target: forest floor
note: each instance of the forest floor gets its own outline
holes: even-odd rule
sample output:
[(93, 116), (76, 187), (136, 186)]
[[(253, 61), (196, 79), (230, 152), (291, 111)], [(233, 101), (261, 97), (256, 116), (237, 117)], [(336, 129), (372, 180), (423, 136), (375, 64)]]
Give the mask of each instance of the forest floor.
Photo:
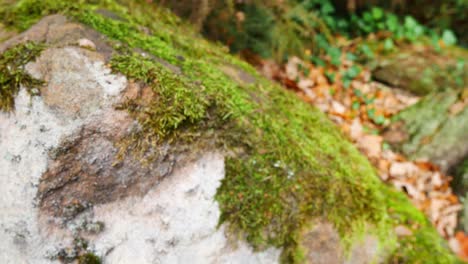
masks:
[[(340, 67), (319, 67), (295, 57), (290, 58), (285, 65), (280, 66), (271, 61), (262, 61), (259, 68), (264, 75), (281, 83), (288, 89), (292, 90), (305, 101), (315, 106), (327, 115), (372, 163), (383, 181), (406, 193), (416, 207), (423, 211), (438, 231), (448, 242), (451, 249), (464, 260), (468, 260), (468, 237), (463, 231), (457, 231), (458, 221), (458, 213), (463, 208), (458, 198), (454, 193), (450, 184), (452, 177), (441, 172), (437, 166), (425, 160), (411, 160), (400, 153), (393, 151), (385, 141), (385, 129), (390, 123), (392, 118), (402, 110), (418, 102), (420, 98), (396, 87), (389, 87), (371, 80), (371, 71), (356, 64), (342, 55)], [(399, 226), (394, 230), (398, 236), (408, 236), (412, 233), (407, 227)], [(466, 105), (455, 105), (449, 110), (455, 114)], [(344, 77), (344, 73), (353, 73), (352, 79)], [(464, 103), (468, 104), (468, 99)]]

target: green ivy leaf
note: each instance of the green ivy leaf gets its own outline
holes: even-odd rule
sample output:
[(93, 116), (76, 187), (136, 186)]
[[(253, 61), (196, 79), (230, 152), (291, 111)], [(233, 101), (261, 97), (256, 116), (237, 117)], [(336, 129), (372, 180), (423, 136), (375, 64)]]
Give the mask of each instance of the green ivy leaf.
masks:
[(331, 59), (331, 63), (336, 66), (340, 66), (341, 64), (341, 51), (339, 48), (335, 47), (329, 47), (327, 50), (327, 54), (329, 55)]
[(344, 78), (343, 80), (343, 84), (344, 88), (347, 88), (345, 89), (350, 88), (348, 87), (352, 84), (351, 83), (352, 80), (348, 78)]
[(394, 49), (394, 43), (392, 39), (391, 38), (387, 38), (386, 40), (385, 38), (384, 45), (384, 50), (389, 51)]
[(357, 57), (357, 56), (352, 53), (348, 52), (346, 55), (346, 58), (351, 61), (356, 61)]
[(333, 84), (335, 81), (335, 73), (331, 72), (325, 72), (325, 75), (329, 81), (329, 82)]
[(442, 38), (443, 42), (447, 45), (452, 46), (450, 45), (455, 45), (457, 43), (457, 39), (453, 31), (447, 29), (443, 31)]
[(358, 101), (354, 101), (352, 104), (352, 109), (354, 110), (358, 110), (360, 107), (360, 103)]
[(399, 27), (399, 23), (398, 18), (397, 16), (392, 14), (393, 15), (388, 15), (387, 18), (386, 23), (388, 30), (394, 33), (396, 33)]
[(410, 16), (406, 16), (404, 20), (404, 27), (409, 30), (411, 31), (412, 30), (418, 25), (418, 23), (414, 18)]
[(384, 124), (385, 120), (385, 117), (383, 116), (379, 116), (381, 115), (378, 116), (374, 118), (373, 119), (374, 123), (378, 125), (380, 125)]
[(349, 68), (345, 74), (345, 75), (350, 78), (348, 79), (353, 79), (357, 77), (360, 73), (361, 72), (361, 68), (359, 66), (355, 65), (353, 65), (353, 66)]
[(382, 9), (377, 7), (373, 7), (371, 11), (372, 15), (375, 20), (378, 20), (382, 18), (384, 14), (383, 10)]
[(374, 56), (374, 54), (369, 46), (365, 44), (362, 44), (359, 48), (360, 52), (365, 55), (365, 56), (369, 58), (373, 58)]
[(324, 67), (326, 65), (325, 61), (320, 58), (316, 56), (312, 56), (311, 55), (310, 60), (313, 64), (317, 66)]

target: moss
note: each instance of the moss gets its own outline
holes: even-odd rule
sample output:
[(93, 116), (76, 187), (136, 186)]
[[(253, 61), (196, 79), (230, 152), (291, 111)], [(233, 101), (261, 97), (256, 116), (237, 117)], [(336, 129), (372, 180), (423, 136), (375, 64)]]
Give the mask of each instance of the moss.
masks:
[[(318, 110), (299, 100), (292, 94), (260, 77), (253, 68), (233, 57), (225, 54), (226, 50), (203, 40), (166, 11), (140, 1), (122, 1), (126, 5), (118, 5), (113, 1), (95, 1), (95, 4), (63, 9), (64, 13), (106, 35), (119, 47), (119, 54), (114, 55), (110, 63), (114, 71), (120, 71), (129, 78), (149, 86), (155, 94), (154, 100), (146, 104), (134, 99), (123, 106), (142, 124), (142, 130), (136, 133), (127, 147), (138, 150), (147, 146), (158, 146), (166, 142), (203, 148), (203, 142), (211, 142), (226, 152), (226, 175), (216, 195), (221, 211), (220, 224), (227, 223), (232, 233), (246, 238), (256, 250), (275, 245), (283, 248), (282, 261), (286, 263), (301, 262), (305, 254), (297, 246), (298, 236), (305, 225), (315, 218), (326, 219), (332, 223), (339, 232), (346, 247), (351, 245), (366, 232), (378, 236), (383, 248), (395, 249), (395, 236), (391, 231), (398, 218), (389, 212), (395, 204), (406, 203), (400, 214), (410, 219), (422, 217), (403, 195), (400, 200), (388, 196), (387, 189), (379, 180), (369, 162), (339, 133), (337, 128)], [(255, 77), (256, 82), (251, 84), (238, 84), (220, 69), (226, 65), (235, 65)], [(9, 9), (10, 15), (25, 16), (28, 5), (34, 5), (37, 1), (23, 0)], [(93, 11), (98, 8), (107, 8), (123, 19), (113, 19)], [(160, 58), (180, 68), (183, 74), (174, 73), (160, 63)], [(57, 0), (45, 0), (42, 5), (54, 4)], [(145, 55), (137, 53), (136, 49), (145, 51)], [(431, 252), (425, 245), (423, 252)], [(442, 240), (438, 237), (434, 243)]]
[(38, 93), (37, 86), (41, 85), (42, 81), (36, 79), (27, 73), (26, 73), (24, 68), (27, 63), (34, 60), (40, 53), (43, 49), (44, 45), (31, 42), (27, 42), (11, 48), (0, 54), (0, 111), (11, 111), (14, 107), (14, 99), (20, 89), (21, 85), (27, 88), (28, 92), (33, 95), (37, 95)]
[(2, 0), (0, 3), (0, 17), (2, 17), (2, 22), (7, 26), (13, 27), (19, 31), (23, 31), (29, 28), (44, 16), (55, 13), (64, 12), (68, 12), (73, 10), (77, 10), (86, 2), (93, 2), (81, 0), (75, 1), (43, 1), (39, 0), (19, 1), (14, 2), (7, 0)]
[(451, 252), (446, 241), (444, 241), (430, 223), (420, 211), (414, 209), (414, 208), (404, 194), (389, 188), (385, 188), (385, 194), (389, 208), (389, 213), (394, 226), (401, 225), (406, 227), (412, 231), (413, 235), (403, 237), (398, 240), (398, 245), (387, 260), (388, 263), (461, 263)]
[(92, 253), (88, 253), (81, 255), (78, 259), (78, 264), (101, 264), (102, 262), (100, 258), (94, 254)]
[(394, 263), (418, 263), (422, 264), (429, 263), (463, 263), (450, 253), (451, 252), (446, 242), (440, 239), (438, 233), (430, 227), (424, 227), (426, 228), (421, 228), (413, 232), (413, 235), (406, 238), (401, 239), (398, 251), (394, 253), (389, 262)]

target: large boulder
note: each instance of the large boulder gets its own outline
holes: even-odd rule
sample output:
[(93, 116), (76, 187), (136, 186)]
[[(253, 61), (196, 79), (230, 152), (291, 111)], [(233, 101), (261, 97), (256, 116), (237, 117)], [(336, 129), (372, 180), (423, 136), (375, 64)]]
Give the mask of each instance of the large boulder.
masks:
[[(256, 73), (251, 67), (226, 54), (225, 49), (202, 40), (182, 22), (166, 11), (139, 1), (125, 1), (121, 5), (110, 1), (75, 2), (26, 0), (0, 6), (0, 12), (6, 25), (19, 29), (30, 28), (0, 45), (0, 212), (0, 259), (2, 263), (48, 263), (53, 262), (114, 263), (369, 263), (390, 261), (417, 262), (437, 253), (436, 264), (456, 261), (443, 240), (403, 195), (392, 190), (380, 182), (369, 162), (345, 139), (325, 116)], [(395, 228), (408, 230), (399, 236), (394, 232)]]

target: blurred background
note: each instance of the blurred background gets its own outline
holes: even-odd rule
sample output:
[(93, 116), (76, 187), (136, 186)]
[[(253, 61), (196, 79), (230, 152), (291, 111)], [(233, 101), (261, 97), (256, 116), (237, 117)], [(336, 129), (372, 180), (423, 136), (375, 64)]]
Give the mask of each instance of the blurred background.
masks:
[(190, 19), (205, 36), (228, 45), (233, 53), (241, 52), (245, 53), (252, 52), (263, 57), (273, 57), (278, 60), (284, 59), (289, 55), (302, 55), (304, 50), (311, 49), (313, 53), (319, 54), (331, 44), (336, 45), (340, 36), (350, 38), (362, 38), (374, 33), (379, 38), (383, 38), (388, 43), (392, 42), (397, 45), (403, 42), (427, 41), (437, 45), (437, 41), (440, 37), (449, 44), (457, 43), (465, 47), (468, 43), (468, 0), (462, 0), (352, 0), (201, 0), (154, 0), (153, 2), (165, 5), (181, 16)]

